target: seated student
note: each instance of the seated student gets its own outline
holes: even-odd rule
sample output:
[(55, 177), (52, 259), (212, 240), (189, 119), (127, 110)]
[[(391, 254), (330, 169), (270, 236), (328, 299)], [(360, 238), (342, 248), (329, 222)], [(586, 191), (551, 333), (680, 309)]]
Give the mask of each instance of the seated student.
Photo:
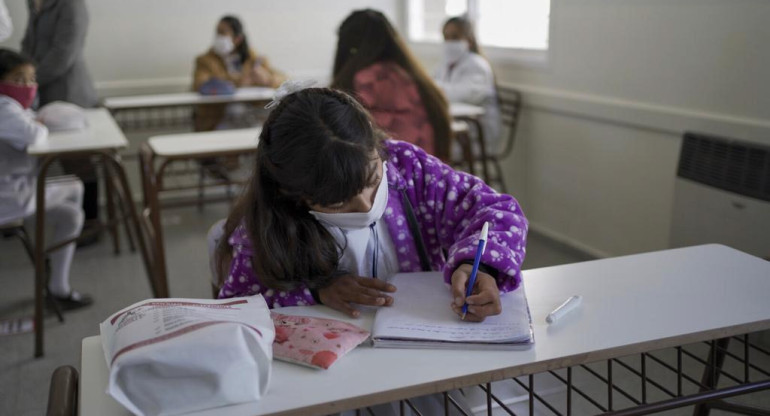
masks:
[[(203, 85), (215, 79), (230, 84), (234, 87), (263, 86), (276, 87), (282, 83), (285, 78), (283, 74), (271, 67), (266, 57), (257, 55), (249, 46), (241, 21), (232, 15), (221, 18), (216, 27), (216, 34), (212, 47), (204, 54), (196, 57), (192, 89), (199, 92)], [(207, 131), (216, 129), (223, 120), (229, 107), (230, 111), (242, 111), (243, 106), (214, 104), (215, 105), (201, 105), (196, 108), (195, 129), (199, 131)]]
[(460, 314), (480, 232), (485, 221), (490, 223), (489, 239), (482, 260), (484, 272), (479, 272), (467, 319), (477, 321), (500, 312), (499, 293), (512, 290), (519, 285), (528, 223), (514, 197), (496, 192), (474, 176), (456, 171), (412, 144), (386, 139), (373, 125), (367, 111), (348, 95), (337, 90), (315, 88), (299, 91), (285, 97), (267, 118), (258, 143), (254, 176), (227, 221), (217, 252), (217, 274), (223, 282), (219, 298), (262, 294), (271, 308), (321, 303), (355, 317), (360, 315), (356, 305), (388, 306), (394, 300), (387, 294), (397, 289), (383, 279), (395, 273), (439, 269), (452, 288), (454, 312)]
[[(22, 218), (34, 222), (36, 187), (36, 160), (25, 152), (29, 145), (47, 140), (48, 130), (35, 120), (35, 114), (29, 109), (36, 95), (35, 68), (30, 58), (10, 50), (0, 48), (0, 225)], [(46, 221), (53, 229), (53, 242), (75, 238), (81, 234), (85, 215), (82, 208), (83, 183), (76, 179), (67, 181), (53, 181), (46, 184), (45, 192), (46, 204)], [(92, 304), (90, 296), (72, 290), (69, 283), (69, 273), (75, 247), (74, 242), (50, 253), (50, 279), (47, 290), (59, 302), (63, 309), (74, 309)]]
[(482, 122), (486, 148), (487, 152), (495, 152), (499, 146), (500, 126), (500, 114), (495, 83), (495, 76), (489, 63), (482, 55), (475, 37), (471, 22), (465, 17), (454, 17), (447, 20), (443, 26), (444, 46), (444, 53), (443, 62), (434, 75), (435, 80), (450, 101), (470, 104), (484, 107), (485, 113)]
[(451, 135), (451, 123), (446, 99), (418, 62), (396, 30), (381, 12), (368, 9), (354, 12), (343, 21), (338, 32), (338, 42), (334, 66), (332, 87), (350, 93), (369, 110), (378, 126), (394, 138), (416, 144), (427, 152), (444, 160), (448, 160)]

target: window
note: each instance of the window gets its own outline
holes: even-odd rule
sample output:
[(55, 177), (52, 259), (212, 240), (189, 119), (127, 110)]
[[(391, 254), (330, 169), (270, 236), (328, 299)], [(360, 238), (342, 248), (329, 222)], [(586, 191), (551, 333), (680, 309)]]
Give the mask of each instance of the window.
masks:
[(544, 55), (549, 46), (549, 28), (550, 0), (407, 0), (408, 34), (410, 41), (425, 44), (442, 42), (442, 25), (447, 18), (460, 15), (467, 14), (474, 23), (478, 40), (488, 55), (499, 56), (501, 51), (517, 50), (531, 57), (533, 53)]

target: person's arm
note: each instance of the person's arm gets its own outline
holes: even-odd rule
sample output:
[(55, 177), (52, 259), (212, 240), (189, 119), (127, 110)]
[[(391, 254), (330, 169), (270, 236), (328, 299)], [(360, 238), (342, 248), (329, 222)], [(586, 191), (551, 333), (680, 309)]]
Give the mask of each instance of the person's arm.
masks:
[(201, 56), (196, 58), (194, 71), (193, 78), (193, 90), (197, 92), (204, 83), (208, 81), (212, 78), (212, 73), (205, 61), (205, 57)]
[(10, 37), (13, 31), (13, 25), (8, 11), (4, 0), (0, 0), (0, 42), (4, 41)]
[(64, 2), (57, 20), (52, 39), (51, 47), (38, 63), (37, 68), (37, 81), (40, 86), (44, 86), (60, 77), (69, 70), (82, 52), (88, 25), (88, 14), (83, 0), (72, 0)]
[(261, 56), (256, 58), (259, 64), (258, 68), (262, 68), (266, 75), (266, 79), (270, 80), (263, 85), (275, 88), (279, 87), (287, 78), (286, 75), (272, 66), (267, 57)]
[(478, 178), (463, 172), (457, 171), (417, 147), (397, 141), (396, 147), (399, 159), (411, 161), (403, 164), (406, 170), (405, 177), (413, 179), (414, 187), (406, 190), (412, 200), (418, 202), (415, 211), (423, 230), (432, 238), (436, 238), (439, 245), (447, 251), (447, 260), (444, 272), (445, 281), (451, 283), (454, 272), (462, 265), (474, 261), (479, 235), (484, 222), (489, 222), (489, 234), (485, 251), (481, 259), (486, 271), (494, 278), (500, 291), (507, 292), (515, 289), (521, 281), (520, 269), (524, 258), (528, 223), (517, 201), (510, 195), (497, 193)]
[(22, 151), (32, 144), (39, 143), (44, 143), (48, 137), (48, 129), (42, 124), (36, 121), (31, 111), (18, 108), (14, 108), (8, 105), (3, 105), (0, 111), (0, 139), (16, 149)]
[(219, 298), (241, 297), (261, 294), (270, 308), (290, 306), (311, 305), (316, 303), (310, 289), (304, 286), (285, 291), (272, 289), (263, 284), (256, 275), (253, 266), (253, 254), (252, 245), (246, 234), (245, 229), (240, 225), (229, 238), (229, 242), (233, 248), (233, 254), (229, 273), (219, 293)]

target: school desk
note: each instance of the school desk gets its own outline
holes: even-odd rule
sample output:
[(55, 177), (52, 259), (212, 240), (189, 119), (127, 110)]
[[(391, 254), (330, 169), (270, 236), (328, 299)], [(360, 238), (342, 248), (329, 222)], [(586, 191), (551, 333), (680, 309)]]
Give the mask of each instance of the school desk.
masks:
[[(770, 370), (757, 371), (750, 359), (761, 353), (745, 347), (747, 356), (734, 386), (714, 388), (721, 369), (719, 365), (705, 366), (702, 393), (688, 394), (680, 385), (690, 381), (678, 373), (679, 390), (673, 386), (672, 399), (654, 403), (650, 392), (657, 382), (647, 372), (654, 357), (652, 351), (770, 329), (770, 262), (749, 255), (721, 245), (704, 245), (524, 271), (524, 278), (535, 331), (535, 346), (526, 351), (490, 351), (357, 348), (324, 372), (282, 362), (274, 362), (271, 384), (268, 393), (260, 402), (244, 404), (197, 413), (201, 415), (322, 415), (480, 384), (489, 388), (489, 382), (562, 369), (566, 369), (567, 406), (584, 397), (572, 380), (572, 372), (589, 363), (606, 362), (608, 399), (590, 413), (643, 414), (734, 395), (770, 389)], [(127, 411), (105, 393), (108, 374), (99, 336), (83, 339), (79, 396), (80, 415), (128, 415)], [(641, 359), (641, 390), (628, 393), (616, 377), (626, 368), (628, 357)], [(581, 307), (552, 326), (545, 323), (546, 314), (574, 293), (584, 296)], [(308, 314), (348, 320), (365, 327), (371, 326), (371, 315), (353, 321), (323, 306), (282, 308), (281, 313)], [(641, 404), (621, 411), (620, 390), (637, 397)], [(713, 347), (708, 362), (719, 362), (720, 350)], [(542, 399), (530, 388), (530, 412), (535, 401)], [(490, 405), (496, 399), (490, 395), (487, 400)]]
[(267, 87), (245, 87), (237, 89), (235, 93), (230, 95), (204, 95), (194, 92), (172, 93), (104, 98), (103, 103), (104, 107), (111, 111), (117, 118), (120, 113), (133, 113), (120, 118), (120, 123), (123, 127), (131, 128), (172, 124), (177, 120), (185, 124), (191, 122), (191, 113), (185, 112), (194, 106), (205, 104), (256, 103), (266, 103), (272, 100), (275, 90)]
[[(108, 210), (108, 226), (112, 233), (115, 252), (120, 252), (117, 223), (116, 207), (127, 219), (126, 231), (129, 236), (129, 241), (133, 249), (133, 240), (130, 233), (128, 223), (133, 226), (149, 276), (151, 285), (155, 290), (156, 286), (150, 271), (146, 242), (143, 237), (139, 218), (132, 200), (131, 193), (121, 161), (117, 151), (127, 146), (127, 140), (108, 111), (104, 109), (86, 109), (87, 128), (80, 130), (50, 132), (47, 143), (30, 145), (27, 149), (28, 154), (39, 157), (39, 173), (37, 184), (35, 246), (35, 357), (43, 356), (43, 300), (42, 295), (46, 279), (46, 269), (45, 260), (48, 253), (62, 246), (68, 242), (56, 242), (47, 248), (45, 240), (45, 184), (48, 171), (54, 161), (64, 159), (95, 159), (103, 168)], [(164, 294), (153, 290), (156, 297)]]
[[(221, 157), (248, 155), (255, 152), (261, 128), (242, 129), (186, 133), (154, 136), (141, 146), (139, 153), (141, 176), (144, 199), (143, 217), (151, 233), (151, 250), (155, 275), (164, 292), (168, 295), (167, 272), (165, 262), (165, 251), (160, 214), (162, 206), (159, 196), (162, 192), (190, 189), (190, 186), (180, 186), (170, 187), (164, 186), (164, 176), (169, 166), (174, 162), (187, 161), (197, 161)], [(201, 177), (197, 186), (199, 194), (198, 204), (203, 204), (203, 172), (198, 172)], [(227, 199), (232, 199), (228, 191)], [(226, 183), (229, 192), (229, 179)]]

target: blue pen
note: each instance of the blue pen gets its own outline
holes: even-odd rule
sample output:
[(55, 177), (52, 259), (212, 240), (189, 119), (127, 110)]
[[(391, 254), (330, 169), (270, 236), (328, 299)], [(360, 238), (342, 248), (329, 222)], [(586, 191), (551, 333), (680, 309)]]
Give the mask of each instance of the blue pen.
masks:
[[(473, 289), (477, 275), (480, 261), (485, 249), (488, 233), (489, 224), (486, 221), (483, 226), (479, 240), (476, 254), (466, 291), (466, 298), (472, 294)], [(462, 319), (464, 320), (466, 316), (468, 308), (467, 302), (465, 302), (462, 308)]]

